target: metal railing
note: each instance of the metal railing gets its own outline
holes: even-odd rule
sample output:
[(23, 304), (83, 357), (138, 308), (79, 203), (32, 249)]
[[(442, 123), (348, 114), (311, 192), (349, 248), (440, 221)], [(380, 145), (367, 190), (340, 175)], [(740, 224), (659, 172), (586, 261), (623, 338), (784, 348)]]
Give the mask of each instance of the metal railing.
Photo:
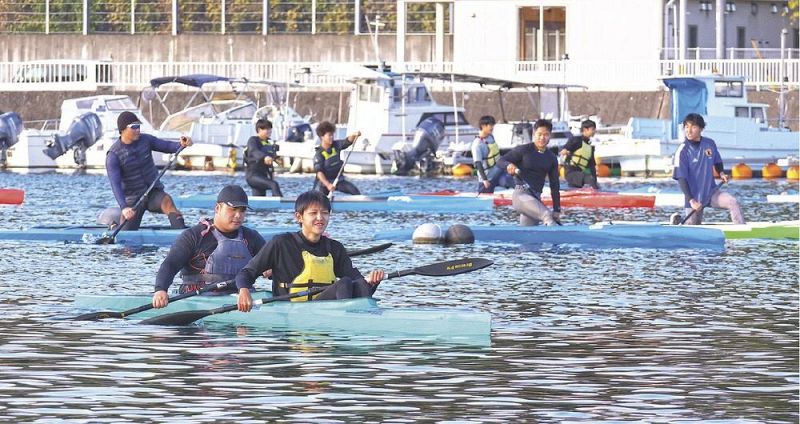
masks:
[[(465, 73), (542, 84), (567, 84), (584, 86), (593, 91), (653, 91), (663, 86), (659, 78), (669, 75), (690, 75), (716, 73), (729, 76), (743, 76), (749, 86), (776, 86), (780, 83), (781, 67), (783, 63), (785, 81), (792, 89), (797, 89), (800, 79), (800, 59), (782, 60), (763, 60), (635, 61), (605, 60), (601, 61), (499, 62), (442, 63), (430, 62), (406, 62), (401, 65), (389, 63), (394, 72), (424, 72)], [(319, 62), (90, 62), (90, 65), (81, 64), (81, 69), (88, 69), (87, 75), (80, 80), (82, 89), (92, 89), (87, 84), (97, 87), (110, 87), (120, 90), (138, 90), (148, 86), (153, 78), (166, 76), (196, 74), (211, 74), (253, 80), (267, 80), (283, 82), (297, 82), (306, 86), (340, 88), (348, 85), (348, 76), (325, 71), (330, 63)], [(54, 78), (37, 81), (20, 81), (21, 69), (39, 66), (46, 70), (54, 68), (54, 64), (40, 65), (36, 62), (0, 62), (0, 87), (5, 90), (18, 91), (37, 91), (42, 89), (42, 84), (29, 84), (30, 82), (45, 83), (55, 90), (71, 80)], [(60, 74), (51, 72), (44, 75), (64, 75)]]

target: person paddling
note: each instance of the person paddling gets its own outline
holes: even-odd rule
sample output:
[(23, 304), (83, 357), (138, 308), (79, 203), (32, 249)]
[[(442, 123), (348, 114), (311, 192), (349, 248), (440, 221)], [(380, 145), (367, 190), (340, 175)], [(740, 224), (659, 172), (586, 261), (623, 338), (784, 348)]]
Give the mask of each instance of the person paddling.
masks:
[[(514, 175), (516, 185), (512, 197), (512, 207), (520, 213), (520, 225), (525, 226), (537, 225), (541, 222), (549, 226), (557, 224), (560, 214), (560, 186), (558, 170), (558, 160), (555, 154), (547, 148), (552, 130), (552, 123), (545, 119), (539, 119), (534, 123), (533, 143), (516, 146), (498, 160), (498, 165), (505, 168), (509, 174)], [(554, 211), (549, 210), (540, 199), (546, 177), (549, 181)]]
[[(243, 226), (248, 208), (248, 197), (239, 185), (228, 185), (218, 193), (213, 220), (205, 219), (196, 225), (184, 231), (175, 242), (158, 270), (152, 304), (157, 309), (168, 305), (168, 290), (179, 270), (183, 281), (178, 292), (183, 293), (200, 289), (206, 285), (232, 280), (259, 250), (267, 243), (257, 231)], [(235, 285), (231, 282), (227, 289), (215, 293), (236, 293)]]
[(294, 298), (293, 301), (349, 299), (347, 298), (371, 297), (378, 285), (385, 277), (384, 270), (376, 270), (369, 273), (366, 278), (353, 266), (351, 260), (342, 244), (325, 236), (324, 233), (329, 223), (331, 207), (329, 199), (319, 191), (313, 190), (302, 194), (296, 199), (294, 216), (301, 227), (299, 232), (282, 234), (273, 238), (238, 274), (235, 279), (239, 291), (238, 302), (238, 310), (246, 312), (251, 310), (253, 302), (250, 292), (257, 277), (268, 270), (272, 269), (272, 294), (278, 296), (305, 291), (311, 288), (322, 287), (326, 289), (311, 299), (304, 297)]
[(477, 172), (479, 185), (478, 186), (478, 193), (493, 193), (497, 185), (510, 186), (511, 179), (502, 167), (497, 166), (497, 161), (500, 155), (500, 149), (493, 136), (493, 130), (496, 123), (494, 116), (487, 115), (480, 118), (478, 123), (479, 127), (479, 134), (476, 136), (471, 145), (474, 166)]
[(587, 185), (595, 189), (599, 189), (597, 181), (597, 176), (595, 156), (595, 147), (590, 143), (596, 132), (596, 122), (586, 119), (581, 124), (581, 135), (577, 136), (572, 136), (567, 142), (559, 153), (566, 158), (565, 171), (565, 179), (570, 187), (581, 188)]
[(176, 153), (179, 148), (193, 145), (190, 137), (181, 137), (180, 142), (172, 142), (149, 135), (140, 133), (141, 124), (138, 117), (133, 112), (125, 111), (120, 114), (117, 121), (120, 137), (109, 149), (106, 159), (106, 169), (114, 196), (121, 210), (122, 230), (138, 230), (145, 210), (156, 213), (162, 213), (168, 216), (171, 228), (178, 229), (186, 228), (182, 214), (176, 207), (171, 197), (164, 190), (164, 186), (159, 180), (135, 211), (132, 207), (156, 179), (158, 175), (151, 152)]
[[(351, 146), (361, 134), (360, 132), (353, 133), (344, 140), (334, 140), (333, 135), (336, 127), (331, 123), (327, 121), (323, 121), (316, 127), (316, 133), (320, 137), (321, 143), (316, 152), (313, 161), (316, 177), (314, 185), (314, 189), (321, 191), (324, 195), (328, 195), (329, 192), (335, 190), (347, 194), (358, 195), (361, 193), (354, 184), (346, 180), (340, 172), (344, 164), (341, 152)], [(339, 176), (338, 182), (335, 180)], [(334, 188), (334, 182), (337, 182)]]
[(274, 179), (274, 162), (277, 156), (277, 147), (270, 138), (272, 127), (272, 123), (266, 119), (259, 119), (255, 125), (257, 135), (251, 136), (248, 140), (245, 152), (244, 161), (246, 165), (245, 176), (246, 181), (252, 189), (254, 196), (266, 196), (266, 190), (270, 190), (273, 196), (282, 197), (282, 193), (279, 185)]
[(704, 207), (729, 209), (732, 222), (736, 224), (744, 224), (745, 222), (741, 208), (736, 198), (730, 194), (719, 189), (715, 182), (713, 173), (715, 169), (723, 182), (727, 182), (729, 178), (724, 169), (720, 153), (714, 141), (701, 135), (705, 125), (703, 117), (695, 113), (690, 113), (685, 118), (683, 122), (686, 137), (684, 143), (679, 146), (675, 153), (673, 160), (673, 179), (677, 180), (685, 198), (686, 225), (701, 225)]

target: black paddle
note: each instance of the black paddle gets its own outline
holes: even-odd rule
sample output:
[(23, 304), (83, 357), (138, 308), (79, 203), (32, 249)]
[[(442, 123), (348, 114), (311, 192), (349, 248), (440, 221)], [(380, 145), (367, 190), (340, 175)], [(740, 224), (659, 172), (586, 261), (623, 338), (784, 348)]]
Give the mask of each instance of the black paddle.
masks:
[[(388, 273), (385, 278), (389, 279), (414, 274), (429, 276), (451, 276), (473, 271), (490, 266), (494, 262), (483, 258), (466, 258), (449, 261)], [(195, 321), (211, 315), (238, 310), (238, 305), (226, 305), (215, 309), (179, 312), (162, 315), (141, 321), (140, 324), (185, 326)], [(270, 298), (265, 298), (255, 302), (263, 304), (279, 300), (285, 300), (295, 297), (313, 295), (324, 290), (326, 288), (316, 288), (311, 290)]]
[[(152, 302), (132, 309), (120, 312), (116, 311), (105, 311), (89, 313), (72, 318), (72, 320), (82, 320), (86, 321), (110, 318), (125, 318), (131, 315), (153, 309)], [(222, 290), (226, 288), (229, 284), (233, 283), (233, 280), (226, 281), (207, 285), (199, 289), (174, 296), (169, 299), (169, 303), (202, 294), (211, 291)], [(385, 243), (380, 245), (348, 252), (348, 256), (352, 257), (374, 253), (382, 251), (389, 247), (394, 243)]]
[(370, 254), (379, 252), (385, 250), (394, 244), (392, 243), (385, 243), (383, 244), (363, 249), (351, 250), (353, 251), (348, 250), (347, 253), (351, 257)]
[[(140, 321), (139, 324), (152, 325), (161, 325), (184, 326), (191, 324), (193, 322), (208, 316), (238, 310), (238, 305), (233, 304), (231, 305), (225, 305), (214, 309), (208, 310), (185, 311), (161, 315)], [(312, 288), (312, 289), (285, 295), (260, 299), (253, 302), (255, 304), (265, 304), (277, 301), (289, 300), (293, 298), (309, 296), (313, 296), (320, 293), (326, 289), (322, 287)]]
[[(161, 171), (156, 178), (139, 198), (132, 208), (136, 214), (136, 212), (146, 197), (156, 184), (169, 168), (171, 168), (177, 160), (179, 153), (185, 148), (181, 145), (175, 153), (173, 158)], [(123, 228), (125, 223), (123, 220), (117, 227), (110, 236), (106, 236), (102, 237), (96, 241), (96, 244), (115, 244), (115, 238)]]
[[(132, 309), (120, 312), (114, 311), (105, 311), (89, 313), (78, 316), (70, 319), (77, 320), (90, 321), (109, 318), (124, 318), (137, 313), (153, 309), (152, 302)], [(225, 289), (228, 285), (233, 283), (233, 280), (207, 285), (199, 289), (180, 294), (169, 298), (169, 303), (211, 291)]]
[[(709, 206), (711, 202), (711, 198), (715, 192), (725, 184), (725, 183), (724, 179), (720, 184), (716, 185), (714, 189), (712, 190), (711, 195), (708, 202), (702, 206), (700, 210), (704, 209)], [(692, 209), (683, 220), (682, 219), (679, 225), (683, 225), (694, 215), (697, 210), (698, 209)]]

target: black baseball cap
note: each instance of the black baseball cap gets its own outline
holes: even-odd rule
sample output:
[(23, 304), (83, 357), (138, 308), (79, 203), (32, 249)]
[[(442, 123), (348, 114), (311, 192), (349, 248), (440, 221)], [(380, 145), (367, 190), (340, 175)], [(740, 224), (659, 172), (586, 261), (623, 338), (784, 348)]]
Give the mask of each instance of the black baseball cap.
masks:
[(248, 209), (252, 210), (248, 204), (248, 197), (240, 185), (226, 185), (219, 193), (217, 199), (217, 203), (223, 203), (230, 207), (236, 208), (239, 207), (245, 207)]
[(131, 124), (140, 124), (139, 118), (133, 113), (129, 111), (123, 111), (118, 117), (117, 123), (118, 125), (118, 129), (120, 133)]

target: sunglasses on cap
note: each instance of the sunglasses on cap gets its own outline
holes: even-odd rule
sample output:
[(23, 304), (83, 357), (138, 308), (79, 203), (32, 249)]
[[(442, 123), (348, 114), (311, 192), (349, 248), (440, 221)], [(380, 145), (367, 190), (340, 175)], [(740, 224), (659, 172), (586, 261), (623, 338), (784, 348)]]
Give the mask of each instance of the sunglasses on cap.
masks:
[(139, 123), (133, 123), (128, 125), (127, 124), (127, 128), (132, 128), (130, 129), (136, 130), (140, 129), (141, 124)]

